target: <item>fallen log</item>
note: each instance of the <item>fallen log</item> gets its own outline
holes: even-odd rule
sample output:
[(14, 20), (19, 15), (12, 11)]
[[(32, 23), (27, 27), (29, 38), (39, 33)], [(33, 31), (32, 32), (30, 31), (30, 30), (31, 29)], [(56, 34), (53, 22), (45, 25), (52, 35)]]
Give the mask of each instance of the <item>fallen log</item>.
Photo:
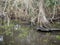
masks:
[(47, 28), (41, 27), (37, 27), (36, 30), (41, 31), (59, 31), (60, 29), (56, 28)]

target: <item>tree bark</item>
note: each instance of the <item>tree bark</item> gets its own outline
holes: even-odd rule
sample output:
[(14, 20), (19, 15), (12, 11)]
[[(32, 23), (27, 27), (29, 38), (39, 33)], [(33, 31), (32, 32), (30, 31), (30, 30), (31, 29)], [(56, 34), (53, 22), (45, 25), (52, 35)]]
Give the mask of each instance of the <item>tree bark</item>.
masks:
[(39, 9), (38, 20), (40, 26), (42, 27), (45, 26), (43, 27), (48, 27), (49, 25), (49, 21), (47, 20), (44, 8), (44, 0), (40, 0), (39, 5)]

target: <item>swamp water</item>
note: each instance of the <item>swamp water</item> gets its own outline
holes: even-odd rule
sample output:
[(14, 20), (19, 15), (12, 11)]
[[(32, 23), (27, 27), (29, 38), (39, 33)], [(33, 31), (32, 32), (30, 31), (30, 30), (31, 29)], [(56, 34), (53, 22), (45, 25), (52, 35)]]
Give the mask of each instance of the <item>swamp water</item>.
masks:
[[(22, 25), (16, 25), (14, 27), (12, 26), (7, 28), (5, 27), (5, 29), (3, 29), (4, 27), (2, 27), (0, 28), (0, 34), (3, 34), (3, 36), (4, 38), (3, 38), (3, 42), (5, 43), (3, 45), (60, 45), (60, 31), (52, 31), (52, 32), (41, 32), (41, 31), (34, 30), (32, 27), (30, 27), (29, 25), (26, 25), (24, 26), (24, 25), (22, 26)], [(16, 27), (18, 27), (16, 28)], [(13, 27), (13, 28), (12, 28)], [(18, 28), (18, 29), (17, 29)], [(2, 33), (1, 33), (2, 32)]]

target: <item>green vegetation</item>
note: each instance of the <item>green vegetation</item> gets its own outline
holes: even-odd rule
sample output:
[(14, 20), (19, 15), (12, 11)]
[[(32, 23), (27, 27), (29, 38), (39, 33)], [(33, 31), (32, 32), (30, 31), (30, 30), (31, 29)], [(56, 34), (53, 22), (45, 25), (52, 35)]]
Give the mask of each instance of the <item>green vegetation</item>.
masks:
[(58, 35), (57, 34), (56, 39), (60, 40), (60, 36)]
[[(12, 44), (16, 42), (13, 42), (17, 39), (18, 41), (20, 39), (21, 40), (26, 38), (29, 34), (30, 30), (34, 30), (32, 29), (36, 27), (34, 26), (38, 26), (37, 25), (42, 27), (47, 26), (45, 27), (50, 27), (50, 25), (55, 28), (60, 28), (60, 21), (56, 21), (59, 20), (60, 20), (60, 19), (58, 19), (60, 16), (59, 17), (60, 13), (60, 0), (42, 0), (44, 1), (40, 0), (0, 0), (0, 36), (1, 34), (4, 35), (4, 40), (6, 40), (9, 42), (4, 42), (8, 44), (6, 45), (14, 45)], [(55, 37), (60, 40), (60, 36), (58, 35)], [(48, 39), (45, 39), (47, 40), (43, 40), (46, 42), (48, 42)], [(37, 35), (33, 32), (33, 34), (35, 34), (34, 36)], [(45, 35), (49, 34), (51, 33), (48, 33)], [(8, 40), (7, 38), (8, 36)], [(34, 37), (32, 37), (34, 38), (36, 37)], [(49, 20), (50, 19), (52, 20)], [(51, 22), (53, 23), (50, 23)]]

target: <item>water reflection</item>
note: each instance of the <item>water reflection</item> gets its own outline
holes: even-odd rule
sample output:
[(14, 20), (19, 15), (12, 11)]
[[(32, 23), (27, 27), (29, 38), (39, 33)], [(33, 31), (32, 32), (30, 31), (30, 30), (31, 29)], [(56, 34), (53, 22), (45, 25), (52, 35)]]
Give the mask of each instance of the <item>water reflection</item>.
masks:
[[(28, 29), (27, 31), (29, 32), (27, 33), (26, 33), (22, 34), (22, 35), (20, 34), (24, 32), (18, 32), (21, 30), (18, 30), (14, 32), (12, 37), (8, 36), (5, 37), (5, 41), (6, 39), (5, 44), (6, 45), (56, 45), (60, 44), (60, 31), (56, 31), (48, 32), (43, 32), (32, 29)], [(19, 33), (21, 37), (23, 35), (24, 38), (18, 37)], [(27, 30), (26, 25), (25, 28), (22, 30), (24, 31), (26, 27)], [(25, 35), (24, 34), (27, 34), (26, 37), (24, 37)], [(31, 28), (30, 25), (29, 27)], [(24, 26), (23, 25), (23, 27), (24, 27)], [(27, 27), (28, 27), (28, 26), (27, 25)], [(25, 30), (25, 32), (26, 32), (26, 31)]]
[(21, 29), (21, 25), (17, 24), (14, 26), (15, 31), (16, 29), (17, 31), (20, 27)]
[[(32, 30), (29, 32), (29, 35), (26, 38), (20, 39), (20, 38), (16, 38), (16, 39), (19, 39), (17, 40), (18, 42), (15, 42), (15, 45), (18, 43), (18, 45), (57, 45), (60, 44), (60, 39), (57, 39), (60, 38), (59, 36), (60, 36), (59, 34), (60, 32), (37, 32), (38, 31)], [(55, 33), (57, 33), (55, 34)], [(58, 36), (58, 37), (57, 36)], [(56, 38), (57, 37), (57, 38)], [(16, 40), (15, 41), (16, 41)]]
[(3, 37), (4, 36), (0, 35), (0, 42), (3, 41)]

